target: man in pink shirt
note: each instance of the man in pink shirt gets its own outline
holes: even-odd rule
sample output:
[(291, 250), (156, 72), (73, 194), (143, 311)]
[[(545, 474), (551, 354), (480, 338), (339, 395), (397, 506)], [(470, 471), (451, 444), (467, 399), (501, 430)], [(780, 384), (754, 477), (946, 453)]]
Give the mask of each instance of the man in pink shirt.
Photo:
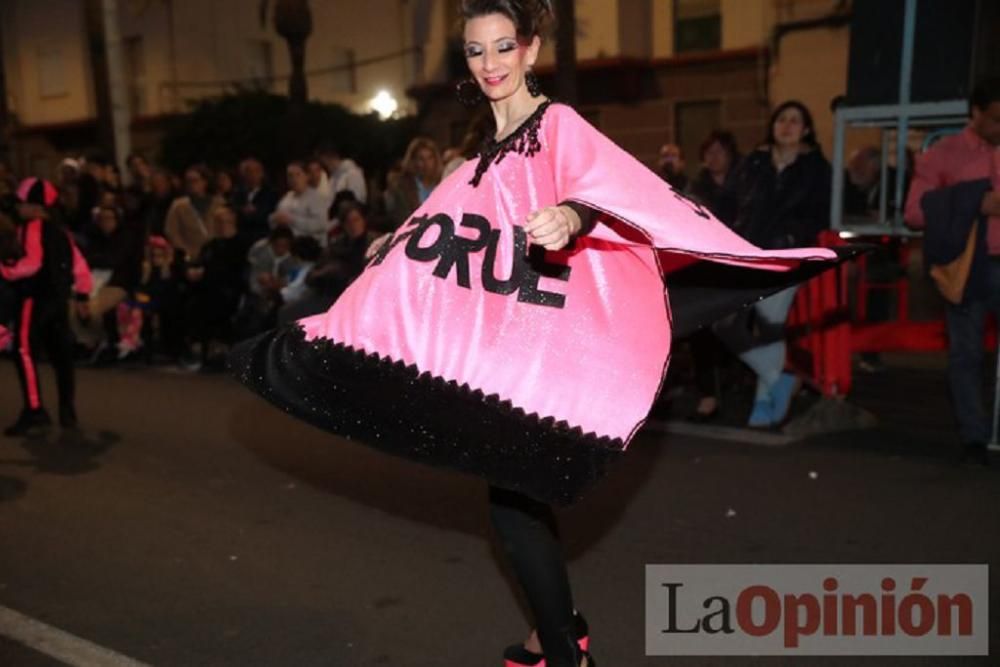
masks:
[(910, 227), (923, 228), (927, 223), (921, 201), (926, 193), (968, 182), (988, 180), (993, 186), (982, 198), (978, 211), (986, 218), (986, 250), (989, 256), (984, 276), (989, 283), (975, 293), (967, 289), (964, 300), (959, 305), (947, 304), (947, 322), (949, 342), (949, 379), (963, 446), (963, 458), (974, 459), (985, 465), (989, 462), (985, 445), (990, 436), (990, 422), (983, 408), (982, 395), (983, 335), (987, 313), (992, 312), (1000, 319), (1000, 78), (992, 78), (977, 84), (970, 99), (970, 123), (961, 133), (942, 139), (917, 159), (914, 174), (905, 209), (905, 218)]

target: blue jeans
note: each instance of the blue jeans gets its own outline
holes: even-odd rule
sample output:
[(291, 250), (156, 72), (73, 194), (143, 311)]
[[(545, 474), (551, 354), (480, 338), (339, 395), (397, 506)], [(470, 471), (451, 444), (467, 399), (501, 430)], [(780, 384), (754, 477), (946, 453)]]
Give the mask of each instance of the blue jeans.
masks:
[(1000, 258), (994, 257), (989, 260), (988, 274), (989, 284), (988, 297), (959, 305), (948, 305), (946, 313), (949, 344), (948, 374), (954, 407), (959, 426), (961, 439), (965, 443), (989, 441), (991, 433), (991, 418), (984, 409), (982, 394), (984, 349), (983, 340), (987, 313), (991, 312), (1000, 320)]
[(784, 327), (798, 287), (793, 286), (762, 300), (754, 305), (759, 329), (771, 329), (778, 336), (777, 340), (754, 347), (740, 354), (739, 358), (753, 370), (758, 379), (755, 397), (755, 401), (768, 400), (770, 391), (781, 375), (785, 365), (787, 347), (784, 335)]
[(793, 286), (755, 303), (751, 308), (729, 316), (715, 325), (713, 330), (731, 351), (753, 370), (758, 377), (755, 400), (769, 400), (770, 391), (780, 377), (783, 370), (786, 356), (785, 325), (789, 311), (793, 303), (798, 286)]

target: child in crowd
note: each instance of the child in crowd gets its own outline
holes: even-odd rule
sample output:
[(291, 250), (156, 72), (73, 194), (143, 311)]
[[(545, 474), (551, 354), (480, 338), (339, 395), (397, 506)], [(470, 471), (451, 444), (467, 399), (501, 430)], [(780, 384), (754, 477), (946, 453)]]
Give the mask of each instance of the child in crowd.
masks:
[(122, 329), (121, 339), (125, 344), (118, 349), (124, 356), (144, 347), (147, 361), (151, 361), (157, 349), (172, 357), (176, 357), (179, 352), (180, 342), (178, 309), (179, 295), (173, 249), (165, 237), (154, 235), (147, 240), (140, 280), (130, 301), (119, 308), (119, 324)]

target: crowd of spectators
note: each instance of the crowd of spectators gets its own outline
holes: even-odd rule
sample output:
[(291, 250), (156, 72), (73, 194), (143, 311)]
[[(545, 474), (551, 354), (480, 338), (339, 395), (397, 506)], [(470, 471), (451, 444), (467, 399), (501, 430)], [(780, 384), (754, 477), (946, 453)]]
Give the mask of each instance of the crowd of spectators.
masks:
[[(93, 285), (87, 306), (69, 309), (79, 357), (94, 363), (111, 363), (136, 356), (147, 362), (162, 359), (192, 370), (221, 363), (230, 344), (279, 324), (325, 311), (364, 268), (366, 251), (376, 236), (401, 226), (444, 178), (476, 154), (490, 128), (476, 121), (460, 144), (442, 153), (431, 139), (417, 138), (379, 184), (333, 146), (321, 146), (307, 158), (288, 161), (282, 174), (270, 174), (255, 157), (212, 169), (196, 163), (177, 174), (136, 154), (128, 157), (125, 173), (101, 155), (64, 159), (51, 177), (59, 192), (53, 216), (63, 222), (92, 269)], [(961, 264), (970, 290), (962, 301), (947, 292), (951, 383), (966, 449), (983, 453), (986, 427), (979, 395), (983, 324), (987, 311), (995, 311), (997, 290), (988, 286), (1000, 282), (1000, 200), (991, 188), (1000, 133), (1000, 79), (979, 83), (970, 101), (970, 125), (904, 165), (902, 198), (880, 188), (896, 181), (896, 167), (881, 164), (882, 151), (873, 145), (857, 149), (845, 163), (843, 208), (846, 218), (876, 220), (904, 209), (908, 225), (924, 227), (927, 206), (939, 206), (929, 229), (953, 233), (937, 251), (939, 272)], [(662, 146), (658, 168), (663, 179), (756, 246), (771, 249), (815, 245), (828, 223), (831, 206), (831, 165), (822, 152), (809, 108), (790, 100), (774, 109), (762, 141), (742, 152), (731, 132), (715, 130), (700, 144), (698, 169), (688, 169), (682, 149), (672, 142)], [(784, 423), (800, 380), (786, 369), (786, 321), (796, 292), (794, 286), (771, 296), (695, 335), (690, 341), (699, 401), (691, 418), (702, 422), (715, 418), (722, 397), (719, 369), (738, 357), (752, 371), (757, 385), (747, 425), (769, 429)], [(867, 259), (874, 279), (899, 279), (898, 244), (888, 243)], [(14, 192), (21, 177), (0, 161), (0, 196)], [(866, 316), (872, 321), (888, 319), (888, 304), (871, 298)], [(11, 336), (4, 337), (4, 292), (0, 289), (0, 352)], [(861, 359), (862, 370), (878, 370), (878, 355), (868, 354)], [(976, 234), (976, 220), (987, 220), (988, 233)], [(9, 230), (0, 229), (0, 244), (12, 242)]]
[[(332, 146), (321, 146), (306, 158), (290, 160), (280, 174), (270, 174), (255, 157), (212, 169), (197, 163), (176, 174), (136, 153), (127, 159), (125, 174), (102, 156), (63, 160), (53, 178), (59, 192), (58, 216), (64, 221), (93, 270), (94, 284), (87, 316), (71, 315), (80, 358), (95, 363), (110, 363), (129, 358), (170, 361), (189, 369), (220, 366), (231, 343), (274, 326), (325, 311), (364, 268), (366, 248), (378, 234), (397, 229), (428, 197), (441, 180), (475, 155), (488, 130), (482, 123), (473, 123), (461, 144), (442, 153), (432, 139), (414, 138), (401, 161), (391, 166), (381, 184), (367, 178), (360, 166)], [(732, 133), (714, 130), (701, 144), (698, 170), (688, 170), (682, 148), (669, 142), (660, 149), (659, 173), (672, 187), (704, 205), (713, 215), (760, 248), (813, 245), (828, 222), (832, 170), (818, 142), (809, 108), (792, 100), (776, 107), (762, 142), (742, 154)], [(785, 420), (799, 381), (785, 370), (785, 322), (795, 294), (794, 287), (757, 303), (754, 307), (695, 335), (690, 342), (699, 397), (692, 419), (706, 421), (717, 415), (721, 398), (719, 365), (738, 356), (758, 378), (750, 426), (773, 427)], [(879, 150), (863, 147), (847, 162), (845, 208), (850, 215), (869, 215), (879, 210)], [(16, 180), (6, 167), (0, 166), (0, 190)]]
[[(259, 159), (249, 156), (237, 164), (211, 168), (203, 164), (190, 165), (179, 174), (153, 163), (139, 153), (129, 156), (124, 171), (101, 155), (64, 159), (50, 178), (59, 191), (58, 203), (49, 214), (65, 225), (89, 264), (94, 280), (87, 313), (70, 313), (79, 361), (104, 365), (126, 360), (177, 364), (186, 369), (221, 368), (229, 345), (278, 324), (325, 311), (365, 266), (365, 250), (376, 235), (395, 229), (423, 202), (442, 178), (443, 164), (439, 149), (430, 139), (415, 138), (402, 161), (393, 167), (383, 187), (369, 181), (360, 166), (332, 146), (321, 146), (307, 158), (288, 161), (283, 174), (269, 174)], [(15, 192), (18, 176), (7, 165), (0, 165), (0, 192)]]
[[(116, 165), (98, 156), (63, 160), (54, 178), (60, 194), (59, 211), (95, 273), (89, 318), (74, 316), (72, 324), (82, 359), (105, 364), (135, 356), (146, 361), (165, 359), (190, 369), (220, 365), (230, 344), (276, 325), (325, 311), (364, 267), (366, 248), (377, 235), (400, 226), (447, 175), (476, 154), (487, 128), (475, 122), (460, 145), (442, 153), (431, 139), (414, 138), (402, 160), (389, 169), (382, 184), (369, 181), (360, 166), (331, 146), (321, 146), (307, 158), (288, 161), (282, 174), (268, 174), (262, 162), (250, 156), (231, 168), (190, 165), (181, 173), (173, 173), (137, 154), (129, 156), (124, 177)], [(722, 221), (755, 244), (768, 249), (813, 244), (826, 224), (830, 200), (830, 167), (817, 141), (809, 109), (793, 101), (776, 108), (763, 142), (742, 155), (731, 132), (713, 131), (700, 146), (700, 169), (688, 171), (681, 148), (667, 143), (660, 150), (660, 173), (673, 188), (700, 202)], [(699, 401), (693, 418), (711, 420), (719, 408), (719, 366), (728, 356), (738, 356), (753, 369), (759, 381), (750, 425), (770, 427), (785, 419), (796, 379), (784, 371), (784, 324), (795, 289), (757, 303), (755, 308), (691, 339)], [(850, 211), (877, 209), (878, 155), (866, 149), (849, 161), (848, 181)]]
[[(810, 109), (798, 101), (788, 101), (774, 108), (763, 141), (742, 154), (732, 133), (720, 130), (710, 133), (699, 148), (700, 167), (690, 179), (682, 149), (674, 143), (665, 144), (660, 151), (659, 167), (662, 178), (674, 188), (705, 206), (713, 215), (756, 246), (772, 249), (818, 245), (820, 232), (828, 227), (831, 201), (831, 167), (818, 142)], [(786, 322), (798, 288), (792, 287), (762, 300), (707, 329), (695, 333), (689, 341), (698, 401), (689, 419), (699, 423), (717, 418), (723, 396), (722, 370), (737, 358), (752, 371), (756, 383), (748, 427), (775, 428), (788, 419), (793, 399), (801, 384), (799, 377), (786, 370)], [(879, 212), (880, 152), (877, 148), (861, 148), (848, 163), (845, 198), (846, 210), (852, 216), (871, 216)]]

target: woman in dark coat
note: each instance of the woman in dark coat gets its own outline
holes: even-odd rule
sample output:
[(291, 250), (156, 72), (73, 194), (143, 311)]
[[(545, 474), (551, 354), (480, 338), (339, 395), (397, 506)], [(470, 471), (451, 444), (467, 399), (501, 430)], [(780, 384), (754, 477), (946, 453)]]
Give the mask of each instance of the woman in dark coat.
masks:
[[(819, 232), (828, 226), (831, 192), (831, 169), (816, 140), (814, 124), (810, 112), (800, 101), (787, 101), (776, 108), (771, 117), (766, 143), (744, 158), (735, 176), (734, 186), (739, 208), (732, 228), (750, 242), (764, 249), (784, 249), (815, 244)], [(790, 287), (755, 304), (754, 308), (727, 320), (716, 330), (725, 343), (757, 374), (758, 380), (754, 403), (748, 426), (766, 428), (781, 424), (787, 417), (792, 400), (800, 385), (795, 375), (783, 372), (786, 352), (785, 324), (797, 287)]]

